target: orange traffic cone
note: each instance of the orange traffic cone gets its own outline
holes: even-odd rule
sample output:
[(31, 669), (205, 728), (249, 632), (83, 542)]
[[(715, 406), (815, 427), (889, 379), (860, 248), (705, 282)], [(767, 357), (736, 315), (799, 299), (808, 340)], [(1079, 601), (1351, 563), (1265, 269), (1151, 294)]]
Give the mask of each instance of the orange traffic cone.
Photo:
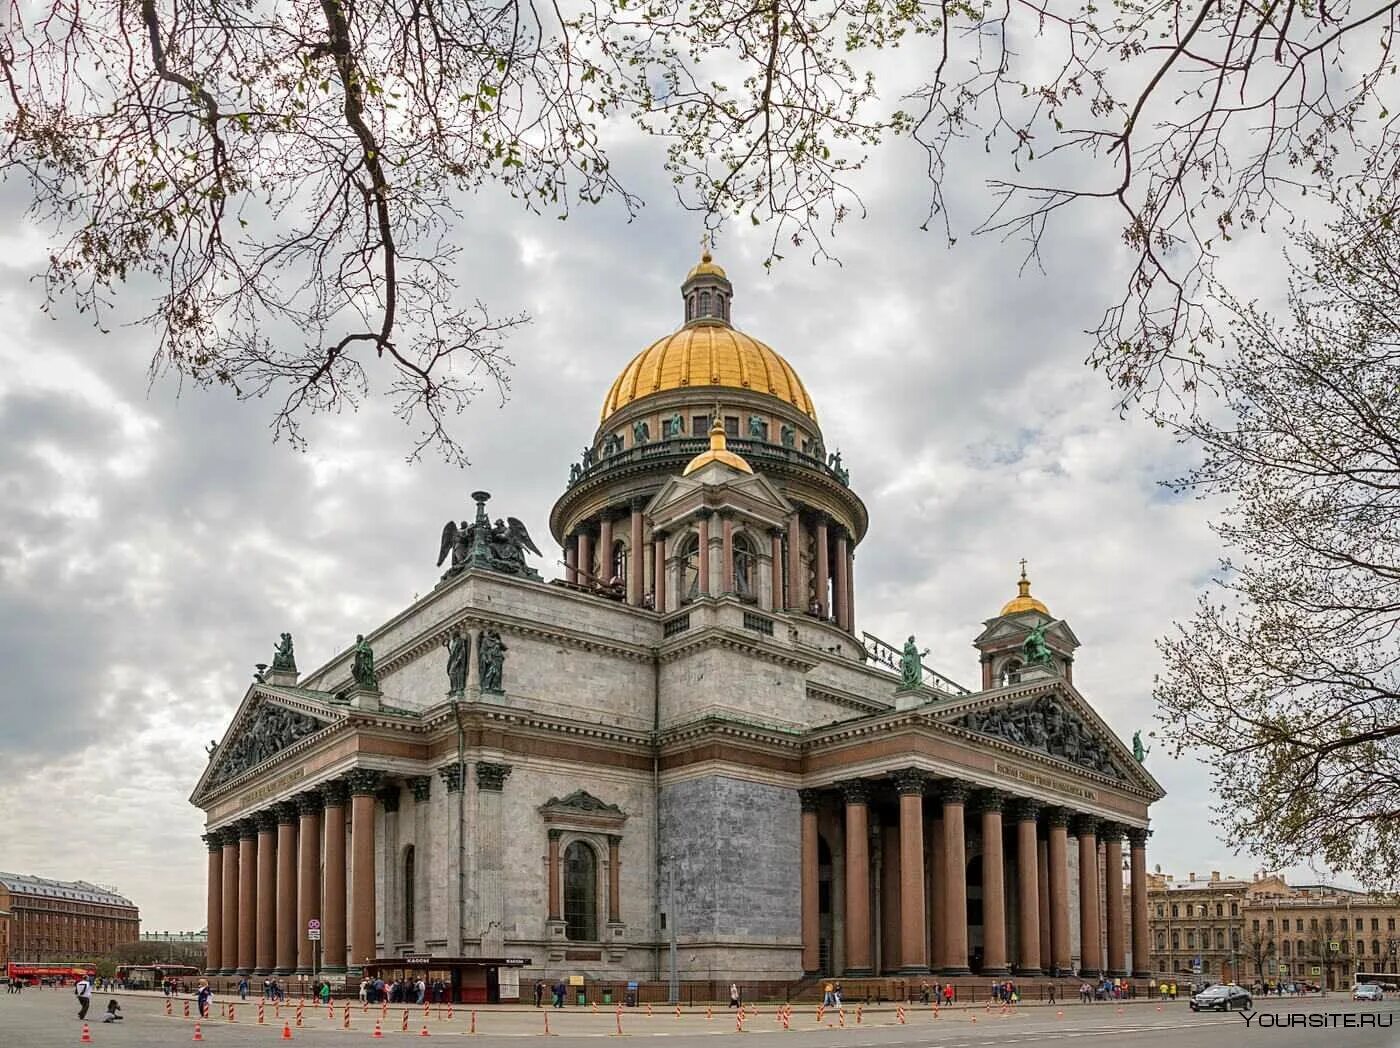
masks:
[(425, 1021), (422, 1026), (420, 1032), (420, 1037), (427, 1037), (431, 1036), (427, 1025)]
[(203, 1041), (204, 1039), (202, 1035), (201, 1027), (199, 1022), (196, 1022), (194, 1026), (194, 1031), (192, 1039), (194, 1041)]
[(293, 1039), (291, 1028), (289, 1024), (284, 1023), (284, 1027), (280, 1038), (285, 1041), (288, 1041)]
[(378, 1039), (382, 1039), (384, 1035), (383, 1035), (380, 1021), (377, 1019), (373, 1035), (373, 1038)]
[(92, 1043), (92, 1039), (88, 1023), (84, 1021), (80, 1042), (83, 1043)]

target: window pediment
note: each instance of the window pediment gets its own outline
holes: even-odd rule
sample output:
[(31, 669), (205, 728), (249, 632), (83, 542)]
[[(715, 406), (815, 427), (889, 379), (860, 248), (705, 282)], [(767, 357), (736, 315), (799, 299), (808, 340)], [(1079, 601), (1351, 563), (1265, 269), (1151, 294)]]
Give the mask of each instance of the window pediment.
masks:
[(538, 808), (548, 826), (560, 828), (570, 827), (595, 831), (620, 831), (628, 816), (618, 805), (606, 802), (582, 789), (578, 789), (564, 797), (552, 797)]

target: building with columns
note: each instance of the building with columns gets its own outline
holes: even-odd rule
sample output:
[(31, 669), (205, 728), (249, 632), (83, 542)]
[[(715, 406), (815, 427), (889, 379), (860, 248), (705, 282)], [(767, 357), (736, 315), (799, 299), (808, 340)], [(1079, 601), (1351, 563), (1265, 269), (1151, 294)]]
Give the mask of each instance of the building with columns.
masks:
[(1150, 805), (1164, 792), (1074, 686), (1075, 634), (1033, 594), (1023, 566), (1017, 592), (972, 638), (981, 673), (975, 689), (925, 667), (912, 639), (899, 650), (857, 628), (857, 555), (869, 518), (838, 453), (828, 454), (814, 403), (791, 363), (731, 323), (733, 285), (708, 253), (682, 283), (683, 325), (633, 357), (606, 392), (599, 425), (548, 517), (564, 576), (546, 582), (523, 559), (531, 544), (517, 521), (490, 523), (478, 492), (476, 522), (448, 525), (441, 550), (453, 560), (435, 589), (305, 676), (297, 670), (289, 636), (247, 691), (191, 798), (207, 817), (209, 966), (219, 973), (308, 973), (316, 960), (306, 926), (320, 921), (320, 968), (351, 975), (376, 958), (528, 958), (525, 978), (566, 973), (611, 980), (665, 978), (673, 935), (682, 979), (796, 980), (805, 976), (1145, 974), (1149, 963), (1146, 856)]

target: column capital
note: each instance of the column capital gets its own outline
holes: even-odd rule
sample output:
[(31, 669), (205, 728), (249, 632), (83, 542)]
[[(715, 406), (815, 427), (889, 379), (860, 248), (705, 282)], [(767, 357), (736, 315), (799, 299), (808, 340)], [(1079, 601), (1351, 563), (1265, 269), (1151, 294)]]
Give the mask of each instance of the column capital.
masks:
[(871, 784), (868, 780), (860, 779), (844, 780), (837, 784), (847, 804), (864, 804), (868, 801), (871, 790)]
[(1145, 848), (1149, 837), (1152, 833), (1151, 829), (1139, 827), (1127, 827), (1127, 834), (1131, 848)]
[(957, 804), (962, 805), (966, 803), (971, 791), (969, 784), (958, 780), (943, 780), (937, 784), (937, 795), (943, 804)]
[(373, 795), (381, 788), (384, 778), (384, 773), (378, 769), (356, 768), (348, 772), (346, 777), (350, 792), (355, 796)]
[(348, 798), (348, 789), (345, 780), (336, 779), (324, 783), (319, 787), (325, 807), (343, 807)]
[(459, 763), (447, 765), (438, 768), (438, 773), (444, 782), (449, 795), (460, 792), (463, 788), (465, 777), (465, 766)]
[(299, 814), (303, 816), (321, 813), (325, 803), (322, 793), (318, 790), (312, 789), (299, 794), (294, 798)]
[(1121, 842), (1125, 833), (1126, 827), (1115, 822), (1105, 820), (1099, 823), (1097, 833), (1099, 840), (1105, 842), (1114, 841)]
[(258, 812), (252, 817), (252, 821), (255, 825), (258, 833), (275, 833), (279, 819), (274, 808), (269, 808)]
[(224, 846), (225, 840), (225, 834), (223, 830), (212, 830), (200, 836), (204, 840), (210, 852), (221, 852)]
[(256, 815), (242, 820), (236, 824), (237, 831), (239, 840), (256, 840), (258, 832), (258, 828), (256, 824)]
[(1054, 828), (1063, 828), (1068, 826), (1072, 813), (1068, 809), (1058, 806), (1050, 806), (1045, 808), (1043, 812), (1047, 826)]
[(503, 763), (477, 762), (475, 766), (478, 789), (494, 792), (503, 792), (504, 783), (511, 773), (513, 766)]
[(294, 824), (299, 816), (298, 805), (293, 799), (275, 804), (273, 810), (279, 825)]
[(1035, 822), (1042, 806), (1036, 801), (1026, 798), (1014, 798), (1010, 805), (1010, 812), (1015, 821), (1026, 821)]
[(400, 786), (396, 783), (391, 783), (380, 788), (376, 793), (377, 798), (383, 805), (386, 814), (397, 813), (399, 809), (401, 792)]
[(608, 834), (607, 838), (610, 848), (615, 850), (620, 848), (622, 837), (618, 834)]
[(407, 783), (412, 791), (416, 803), (422, 803), (430, 800), (432, 780), (431, 776), (417, 776), (408, 778)]
[(1003, 792), (993, 789), (979, 789), (973, 795), (972, 799), (975, 811), (979, 813), (993, 812), (1001, 813), (1004, 809), (1008, 799)]
[(913, 768), (906, 768), (895, 771), (892, 776), (897, 792), (901, 795), (924, 795), (928, 777), (921, 769)]
[(799, 799), (802, 811), (807, 812), (814, 812), (818, 810), (820, 805), (822, 794), (821, 790), (810, 788), (798, 789)]
[(1078, 838), (1091, 837), (1095, 836), (1101, 821), (1092, 815), (1080, 813), (1074, 817), (1071, 824), (1073, 834)]
[(552, 843), (557, 844), (562, 837), (563, 831), (558, 828), (549, 828), (547, 831), (547, 838)]

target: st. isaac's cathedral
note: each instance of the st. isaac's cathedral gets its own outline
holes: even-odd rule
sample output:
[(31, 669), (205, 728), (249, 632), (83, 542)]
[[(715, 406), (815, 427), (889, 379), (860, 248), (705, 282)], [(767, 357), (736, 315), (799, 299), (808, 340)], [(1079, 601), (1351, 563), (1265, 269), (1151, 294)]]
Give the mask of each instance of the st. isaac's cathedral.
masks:
[(251, 684), (191, 797), (207, 816), (209, 969), (217, 974), (358, 973), (390, 958), (476, 958), (490, 967), (489, 999), (514, 997), (519, 981), (581, 974), (592, 980), (654, 980), (669, 975), (672, 944), (681, 980), (793, 981), (809, 975), (1148, 975), (1146, 847), (1149, 805), (1164, 792), (1074, 686), (1075, 633), (1033, 594), (1023, 566), (1017, 592), (972, 638), (980, 669), (973, 688), (924, 667), (913, 641), (890, 646), (858, 628), (856, 558), (869, 516), (837, 454), (828, 454), (816, 406), (789, 360), (732, 325), (733, 285), (707, 252), (681, 285), (684, 324), (628, 360), (603, 396), (600, 425), (548, 517), (564, 577), (546, 581), (528, 561), (537, 547), (516, 519), (492, 522), (479, 492), (474, 518), (445, 528), (437, 587), (309, 674), (299, 674), (290, 635)]

